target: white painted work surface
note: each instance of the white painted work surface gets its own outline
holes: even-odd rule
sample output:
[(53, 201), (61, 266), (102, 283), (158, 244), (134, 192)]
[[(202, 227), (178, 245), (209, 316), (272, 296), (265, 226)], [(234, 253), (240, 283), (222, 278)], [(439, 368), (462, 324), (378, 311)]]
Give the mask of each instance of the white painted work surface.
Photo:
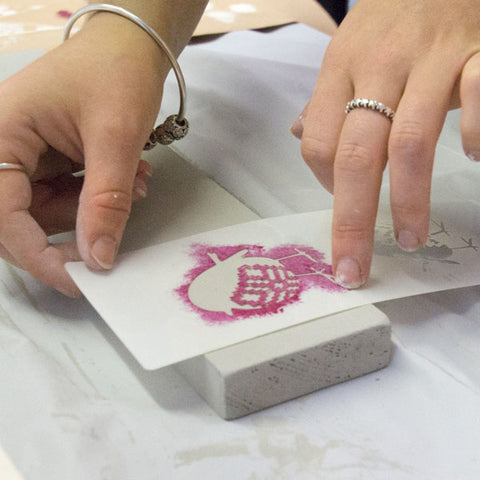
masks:
[(0, 477), (3, 480), (22, 480), (18, 472), (11, 462), (2, 449), (0, 444)]
[[(43, 287), (31, 278), (0, 264), (0, 442), (26, 480), (139, 480), (208, 478), (214, 480), (293, 479), (470, 480), (480, 477), (480, 289), (476, 287), (389, 302), (379, 306), (391, 319), (396, 350), (389, 368), (229, 423), (218, 418), (173, 368), (147, 373), (140, 368), (86, 302), (69, 300)], [(242, 136), (242, 145), (234, 144), (239, 135), (216, 141), (215, 150), (193, 133), (187, 147), (193, 150), (187, 157), (221, 180), (222, 184), (263, 216), (331, 207), (330, 201), (301, 162), (298, 144), (286, 131), (308, 97), (328, 38), (301, 26), (291, 26), (269, 34), (237, 33), (213, 44), (196, 47), (203, 59), (209, 46), (218, 52), (211, 54), (211, 65), (218, 67), (235, 48), (241, 53), (229, 62), (238, 69), (259, 65), (246, 76), (233, 75), (230, 81), (241, 83), (230, 91), (240, 104), (245, 82), (253, 82), (250, 95), (270, 89), (271, 96), (263, 97), (273, 120), (261, 131), (263, 140)], [(203, 222), (202, 209), (231, 197), (199, 176), (180, 177), (182, 188), (172, 183), (184, 169), (168, 150), (151, 152), (156, 171), (148, 200), (135, 208), (124, 248), (137, 248), (166, 237), (217, 226)], [(454, 112), (438, 149), (433, 194), (436, 198), (478, 199), (480, 169), (467, 161), (461, 153)], [(193, 123), (212, 108), (220, 97), (222, 109), (229, 105), (226, 95), (219, 96), (222, 82), (205, 84), (208, 69), (190, 63), (195, 51), (185, 53), (183, 64), (191, 87), (190, 114)], [(244, 207), (235, 209), (229, 203), (214, 222), (249, 220)], [(281, 62), (252, 61), (252, 43), (255, 55), (280, 59), (273, 46), (284, 47)], [(28, 52), (6, 59), (10, 69), (30, 59)], [(301, 70), (295, 88), (285, 89), (294, 76), (293, 57)], [(165, 99), (175, 105), (179, 98), (168, 92), (176, 86), (168, 85)], [(170, 185), (180, 203), (173, 205), (165, 191)], [(255, 159), (249, 155), (256, 141), (260, 152)], [(255, 125), (256, 113), (252, 111), (245, 126)], [(174, 219), (172, 214), (191, 219), (189, 224)]]

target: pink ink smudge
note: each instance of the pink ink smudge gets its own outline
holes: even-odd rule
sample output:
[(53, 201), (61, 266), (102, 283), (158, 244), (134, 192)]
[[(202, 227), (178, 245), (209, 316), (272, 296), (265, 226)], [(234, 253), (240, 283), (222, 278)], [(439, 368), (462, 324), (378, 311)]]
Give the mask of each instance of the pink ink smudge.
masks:
[(60, 10), (56, 12), (57, 16), (58, 16), (61, 18), (68, 19), (72, 16), (72, 12), (65, 10)]
[[(210, 324), (217, 324), (235, 321), (242, 318), (270, 315), (280, 312), (288, 305), (301, 301), (301, 293), (314, 287), (331, 292), (342, 292), (347, 291), (334, 281), (331, 265), (324, 262), (324, 254), (308, 246), (291, 244), (268, 248), (258, 245), (237, 245), (217, 247), (205, 244), (192, 244), (190, 254), (196, 264), (185, 276), (185, 283), (175, 290), (177, 294), (185, 305)], [(199, 282), (203, 282), (203, 288), (209, 298), (207, 307), (197, 305), (203, 302), (203, 296), (197, 296), (201, 301), (192, 302), (192, 290)], [(224, 304), (229, 308), (217, 307)], [(226, 264), (231, 263), (231, 268)]]

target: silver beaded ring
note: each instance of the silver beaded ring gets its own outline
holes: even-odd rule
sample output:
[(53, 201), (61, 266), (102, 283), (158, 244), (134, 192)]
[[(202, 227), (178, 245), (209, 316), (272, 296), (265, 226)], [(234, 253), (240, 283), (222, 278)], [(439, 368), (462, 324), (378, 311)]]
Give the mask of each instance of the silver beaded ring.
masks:
[(63, 41), (68, 39), (74, 23), (81, 17), (89, 13), (103, 11), (112, 13), (123, 17), (134, 23), (145, 31), (156, 43), (166, 55), (174, 71), (178, 84), (180, 96), (180, 104), (178, 113), (167, 117), (165, 121), (154, 129), (150, 135), (149, 139), (145, 145), (143, 150), (150, 150), (158, 143), (165, 145), (169, 145), (175, 140), (180, 140), (188, 133), (189, 125), (185, 117), (186, 101), (186, 89), (184, 77), (180, 67), (175, 57), (165, 42), (154, 30), (138, 17), (132, 13), (120, 7), (108, 4), (92, 4), (81, 8), (74, 12), (67, 23), (64, 30)]
[(345, 109), (345, 114), (349, 113), (353, 110), (359, 108), (367, 108), (378, 112), (382, 114), (392, 121), (395, 115), (395, 111), (389, 107), (375, 100), (367, 99), (356, 98), (348, 102)]

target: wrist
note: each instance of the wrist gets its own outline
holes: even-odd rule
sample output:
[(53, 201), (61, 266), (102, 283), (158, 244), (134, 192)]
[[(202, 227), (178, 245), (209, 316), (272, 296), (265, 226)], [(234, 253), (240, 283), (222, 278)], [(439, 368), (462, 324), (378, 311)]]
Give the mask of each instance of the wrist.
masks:
[(108, 12), (96, 12), (89, 17), (78, 34), (74, 35), (71, 40), (75, 40), (75, 36), (80, 41), (92, 44), (101, 52), (105, 62), (134, 62), (141, 70), (145, 70), (147, 74), (158, 78), (162, 83), (165, 79), (171, 66), (165, 53), (159, 48), (151, 37), (137, 25), (129, 20), (118, 15)]
[(161, 8), (162, 2), (163, 4), (165, 0), (108, 0), (104, 1), (100, 0), (90, 0), (86, 3), (90, 5), (97, 4), (105, 4), (120, 7), (139, 17), (152, 28), (160, 34), (163, 35), (169, 34), (164, 29), (162, 18), (162, 14), (165, 10)]
[[(143, 42), (137, 46), (125, 29), (118, 34), (118, 28), (116, 16), (126, 20), (138, 28), (134, 30), (138, 35), (138, 29), (146, 33), (165, 56), (168, 62), (173, 68), (179, 85), (180, 105), (178, 114), (171, 115), (151, 133), (149, 140), (144, 146), (145, 151), (151, 149), (158, 143), (167, 145), (184, 137), (188, 131), (188, 122), (185, 118), (185, 103), (186, 91), (183, 75), (174, 55), (163, 39), (147, 24), (140, 17), (118, 5), (104, 4), (92, 4), (82, 8), (75, 12), (65, 27), (64, 41), (69, 39), (73, 25), (83, 16), (94, 13), (110, 13), (112, 17), (103, 15), (91, 17), (90, 22), (80, 38), (86, 38), (91, 48), (92, 31), (99, 28), (103, 33), (101, 37), (103, 47), (99, 47), (101, 56), (106, 54), (105, 61), (100, 63), (100, 75), (103, 76), (103, 72), (108, 69), (108, 65), (114, 61), (121, 77), (117, 77), (117, 81), (123, 81), (128, 87), (128, 77), (124, 74), (133, 67), (131, 71), (133, 78), (144, 77), (143, 59), (147, 58), (147, 67), (149, 56), (147, 51), (142, 54), (140, 46), (146, 46)], [(128, 46), (133, 45), (135, 49), (129, 51), (135, 54), (129, 58), (125, 51), (124, 38), (129, 38)], [(109, 50), (112, 46), (115, 51), (121, 52), (119, 56), (111, 54)], [(137, 69), (139, 58), (142, 68)], [(109, 32), (113, 32), (113, 37), (109, 36)], [(118, 61), (123, 61), (119, 66)], [(110, 82), (112, 77), (107, 77)], [(135, 83), (138, 87), (138, 79)]]
[[(177, 0), (109, 0), (104, 3), (120, 7), (130, 12), (138, 17), (152, 28), (165, 42), (174, 55), (177, 57), (189, 41), (194, 30), (199, 21), (208, 1), (206, 0), (183, 0), (180, 2)], [(99, 1), (89, 0), (89, 4), (103, 3)]]

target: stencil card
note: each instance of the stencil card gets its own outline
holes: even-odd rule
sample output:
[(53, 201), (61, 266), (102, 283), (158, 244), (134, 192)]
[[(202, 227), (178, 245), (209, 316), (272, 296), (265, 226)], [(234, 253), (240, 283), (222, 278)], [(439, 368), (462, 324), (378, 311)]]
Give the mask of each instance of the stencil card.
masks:
[(265, 334), (334, 313), (370, 303), (435, 291), (480, 284), (480, 210), (476, 203), (436, 206), (432, 216), (430, 237), (425, 247), (416, 253), (405, 253), (396, 246), (388, 210), (381, 211), (377, 222), (375, 250), (371, 278), (368, 285), (358, 290), (349, 291), (336, 284), (332, 274), (330, 253), (331, 211), (314, 212), (261, 220), (200, 234), (121, 255), (113, 272), (101, 273), (89, 271), (82, 262), (68, 264), (67, 269), (88, 299), (144, 368), (155, 369)]

